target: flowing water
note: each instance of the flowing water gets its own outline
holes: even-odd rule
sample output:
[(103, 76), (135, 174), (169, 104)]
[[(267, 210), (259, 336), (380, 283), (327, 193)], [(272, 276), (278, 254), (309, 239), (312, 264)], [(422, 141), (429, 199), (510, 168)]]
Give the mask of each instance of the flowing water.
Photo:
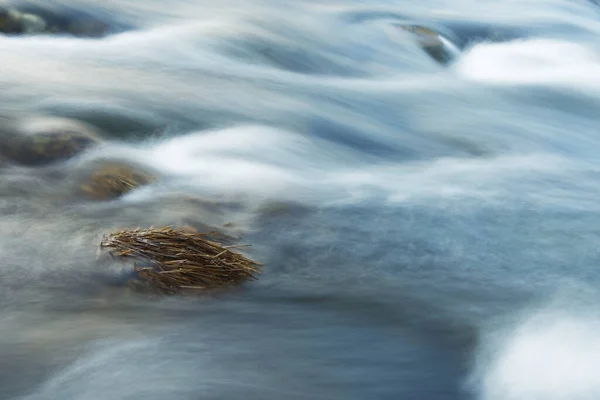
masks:
[[(94, 126), (110, 140), (68, 161), (42, 168), (3, 163), (0, 173), (0, 397), (4, 399), (386, 399), (584, 400), (600, 398), (600, 309), (600, 10), (594, 2), (570, 0), (374, 0), (370, 1), (306, 0), (143, 0), (63, 0), (37, 3), (58, 14), (95, 16), (113, 30), (103, 38), (76, 37), (64, 34), (0, 36), (0, 116), (3, 125), (44, 116), (72, 118)], [(260, 279), (233, 290), (196, 297), (150, 298), (118, 285), (119, 272), (96, 257), (102, 236), (116, 228), (175, 224), (191, 220), (243, 237), (244, 253), (266, 265)], [(104, 159), (135, 161), (161, 178), (113, 201), (90, 201), (77, 196), (78, 173)], [(394, 26), (401, 23), (422, 24), (443, 33), (456, 57), (446, 66), (435, 62), (409, 34)]]

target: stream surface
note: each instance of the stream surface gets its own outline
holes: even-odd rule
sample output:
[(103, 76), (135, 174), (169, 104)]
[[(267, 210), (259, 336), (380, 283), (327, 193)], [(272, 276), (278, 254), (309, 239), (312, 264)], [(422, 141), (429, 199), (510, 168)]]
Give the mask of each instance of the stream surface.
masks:
[[(14, 122), (46, 117), (74, 119), (95, 127), (107, 140), (69, 160), (40, 168), (0, 162), (0, 399), (154, 400), (237, 399), (591, 400), (600, 398), (600, 10), (593, 1), (561, 0), (369, 0), (193, 0), (58, 0), (26, 3), (66, 17), (92, 17), (109, 27), (107, 36), (82, 37), (61, 33), (42, 35), (0, 35), (0, 131)], [(97, 256), (102, 236), (119, 228), (175, 225), (194, 222), (239, 237), (245, 255), (264, 264), (261, 278), (237, 288), (196, 297), (150, 297), (124, 287), (118, 268)], [(134, 162), (159, 178), (115, 200), (92, 201), (79, 195), (80, 174), (102, 159)], [(400, 24), (422, 25), (441, 33), (455, 57), (446, 65), (438, 64)]]

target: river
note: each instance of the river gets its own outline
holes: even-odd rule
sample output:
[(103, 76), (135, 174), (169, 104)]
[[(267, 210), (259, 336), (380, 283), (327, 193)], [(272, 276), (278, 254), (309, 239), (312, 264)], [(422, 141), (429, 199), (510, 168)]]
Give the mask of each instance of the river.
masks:
[[(22, 165), (5, 159), (0, 162), (0, 397), (4, 399), (261, 399), (586, 400), (600, 398), (600, 310), (600, 155), (600, 7), (584, 0), (370, 0), (223, 0), (121, 1), (58, 0), (25, 3), (67, 18), (93, 18), (108, 30), (103, 35), (86, 37), (63, 33), (0, 35), (0, 134), (10, 135), (11, 125), (64, 117), (93, 127), (106, 140), (68, 160), (43, 166)], [(197, 296), (145, 296), (119, 284), (119, 271), (98, 254), (103, 235), (120, 228), (174, 225), (185, 222), (218, 229), (241, 238), (244, 254), (264, 264), (260, 279), (233, 289)], [(131, 162), (158, 178), (113, 200), (91, 201), (77, 192), (84, 173), (103, 160)], [(450, 59), (441, 63), (432, 58), (403, 24), (421, 25), (441, 34)], [(0, 3), (19, 8), (24, 2)]]

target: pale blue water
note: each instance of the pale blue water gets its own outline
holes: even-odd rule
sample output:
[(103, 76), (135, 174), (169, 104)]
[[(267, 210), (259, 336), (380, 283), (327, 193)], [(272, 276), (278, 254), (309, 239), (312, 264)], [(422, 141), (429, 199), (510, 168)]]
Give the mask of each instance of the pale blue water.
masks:
[[(99, 39), (62, 36), (0, 37), (0, 116), (8, 121), (45, 115), (77, 118), (104, 130), (111, 141), (66, 163), (38, 169), (7, 165), (0, 169), (0, 399), (366, 399), (588, 400), (600, 398), (599, 279), (600, 233), (600, 8), (587, 1), (260, 1), (62, 1), (38, 3), (58, 13), (92, 15), (114, 27), (114, 34)], [(110, 284), (117, 273), (95, 258), (102, 235), (118, 227), (173, 224), (192, 219), (218, 228), (229, 222), (251, 247), (246, 254), (266, 264), (261, 279), (231, 292), (194, 299), (147, 299)], [(79, 172), (103, 158), (135, 160), (161, 176), (160, 181), (113, 202), (86, 202), (74, 195)], [(461, 52), (447, 67), (437, 64), (407, 35), (392, 27), (394, 23), (420, 24), (439, 29)]]

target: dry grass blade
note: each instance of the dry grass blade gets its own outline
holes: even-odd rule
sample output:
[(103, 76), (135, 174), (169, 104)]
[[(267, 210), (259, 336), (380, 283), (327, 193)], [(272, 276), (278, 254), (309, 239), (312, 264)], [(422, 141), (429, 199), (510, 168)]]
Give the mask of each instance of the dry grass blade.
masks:
[(135, 271), (140, 279), (145, 281), (158, 291), (167, 294), (173, 294), (188, 290), (201, 290), (221, 288), (253, 279), (259, 274), (261, 265), (228, 248), (207, 239), (208, 234), (191, 233), (175, 230), (170, 227), (158, 228), (124, 230), (107, 235), (101, 243), (101, 247), (106, 248), (112, 256), (132, 258), (143, 262), (144, 266), (134, 264)]

